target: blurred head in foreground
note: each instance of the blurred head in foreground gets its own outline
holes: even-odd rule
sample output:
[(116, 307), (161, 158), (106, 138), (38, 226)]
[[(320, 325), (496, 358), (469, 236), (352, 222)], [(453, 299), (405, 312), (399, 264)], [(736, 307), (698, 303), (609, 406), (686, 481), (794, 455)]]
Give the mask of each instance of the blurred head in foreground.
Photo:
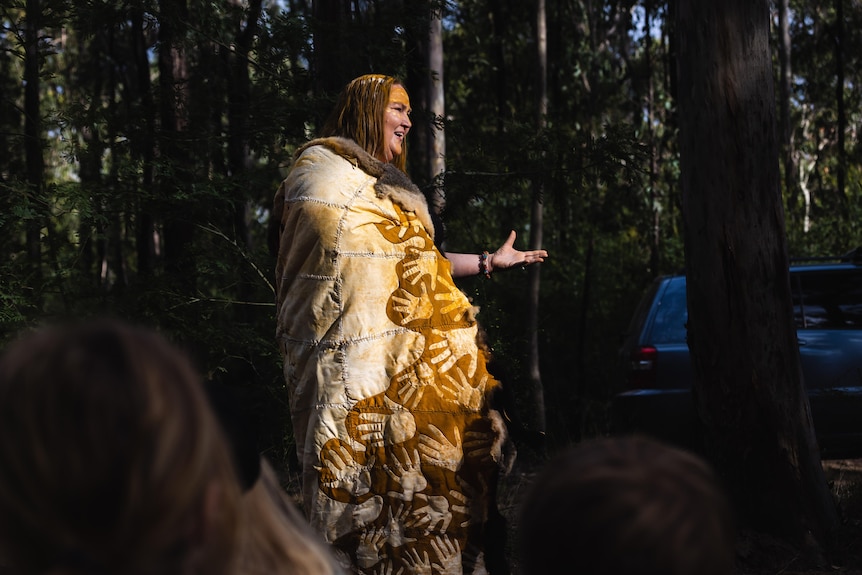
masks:
[[(7, 348), (0, 359), (0, 571), (18, 574), (219, 574), (237, 573), (243, 563), (269, 564), (272, 550), (261, 557), (253, 554), (273, 543), (274, 533), (260, 531), (279, 522), (250, 517), (276, 505), (261, 506), (259, 499), (269, 493), (269, 487), (242, 493), (227, 442), (198, 377), (187, 357), (154, 332), (106, 320), (81, 324), (49, 327), (27, 334)], [(295, 545), (301, 553), (314, 546), (300, 541)]]
[(526, 575), (566, 572), (581, 575), (729, 575), (733, 572), (735, 532), (728, 503), (710, 467), (695, 455), (643, 437), (618, 437), (586, 441), (560, 455), (543, 469), (521, 503), (518, 548), (522, 572)]

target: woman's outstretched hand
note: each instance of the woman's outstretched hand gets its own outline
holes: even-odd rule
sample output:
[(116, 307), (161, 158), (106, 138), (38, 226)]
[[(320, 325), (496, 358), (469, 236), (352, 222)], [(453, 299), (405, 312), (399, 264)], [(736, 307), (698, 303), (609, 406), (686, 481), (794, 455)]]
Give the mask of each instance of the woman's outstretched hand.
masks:
[(497, 270), (507, 269), (520, 266), (522, 268), (535, 263), (542, 263), (548, 256), (548, 252), (544, 249), (528, 251), (521, 251), (514, 248), (514, 243), (516, 239), (516, 232), (512, 230), (506, 241), (494, 252), (488, 256), (488, 268), (490, 272)]
[(549, 256), (546, 250), (521, 251), (514, 248), (514, 243), (516, 239), (516, 232), (513, 230), (505, 242), (493, 253), (484, 252), (480, 254), (473, 254), (446, 252), (444, 256), (451, 262), (453, 277), (458, 278), (483, 274), (490, 278), (491, 272), (519, 267), (524, 268), (528, 265), (542, 262)]

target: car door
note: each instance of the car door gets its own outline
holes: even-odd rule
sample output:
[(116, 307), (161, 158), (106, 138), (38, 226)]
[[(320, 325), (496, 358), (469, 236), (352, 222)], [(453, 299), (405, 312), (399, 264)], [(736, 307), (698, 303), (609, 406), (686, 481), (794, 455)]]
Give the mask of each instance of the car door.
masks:
[(644, 342), (655, 347), (658, 352), (656, 371), (657, 388), (671, 390), (680, 390), (690, 395), (693, 378), (693, 374), (687, 339), (687, 314), (686, 281), (685, 276), (676, 276), (669, 280), (665, 289), (658, 300), (655, 312), (644, 338)]
[(862, 438), (862, 269), (851, 268), (796, 270), (791, 271), (791, 284), (793, 289), (794, 309), (802, 370), (810, 401), (815, 428), (824, 452), (834, 452), (856, 448)]

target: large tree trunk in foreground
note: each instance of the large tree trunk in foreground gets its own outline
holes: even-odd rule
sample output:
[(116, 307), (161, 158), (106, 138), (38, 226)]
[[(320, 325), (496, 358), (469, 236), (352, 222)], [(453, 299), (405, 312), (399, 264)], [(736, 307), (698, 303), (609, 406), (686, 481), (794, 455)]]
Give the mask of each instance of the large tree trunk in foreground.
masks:
[(803, 383), (793, 317), (780, 182), (767, 0), (728, 0), (720, 3), (682, 0), (678, 3), (680, 141), (689, 315), (689, 341), (695, 373), (695, 395), (705, 430), (708, 452), (725, 480), (745, 525), (800, 545), (811, 532), (824, 543), (837, 524), (837, 514), (822, 469)]

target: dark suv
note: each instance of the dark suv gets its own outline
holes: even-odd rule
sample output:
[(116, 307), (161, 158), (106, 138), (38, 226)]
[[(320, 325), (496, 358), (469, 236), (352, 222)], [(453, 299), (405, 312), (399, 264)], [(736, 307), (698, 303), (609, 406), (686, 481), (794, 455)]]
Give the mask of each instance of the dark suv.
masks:
[[(800, 356), (817, 436), (823, 458), (862, 457), (862, 259), (858, 250), (846, 256), (803, 264), (795, 264), (789, 268)], [(693, 372), (686, 340), (687, 305), (685, 275), (658, 277), (650, 286), (636, 309), (619, 353), (626, 373), (626, 390), (614, 396), (611, 407), (612, 432), (641, 431), (690, 448), (699, 448), (699, 425), (691, 395)]]

